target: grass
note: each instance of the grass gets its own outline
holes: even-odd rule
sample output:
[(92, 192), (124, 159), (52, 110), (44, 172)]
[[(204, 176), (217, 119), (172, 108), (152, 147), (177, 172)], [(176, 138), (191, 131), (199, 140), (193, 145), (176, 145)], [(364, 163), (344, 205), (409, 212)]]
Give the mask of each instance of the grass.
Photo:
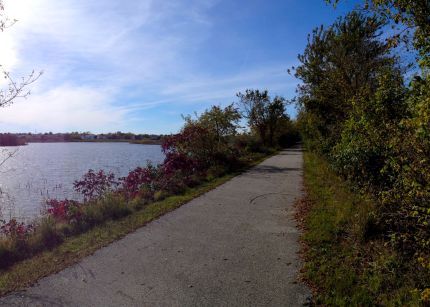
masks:
[(404, 260), (391, 248), (389, 243), (380, 238), (370, 236), (372, 223), (377, 215), (377, 204), (370, 198), (350, 190), (347, 182), (343, 181), (331, 170), (326, 162), (313, 153), (306, 152), (304, 156), (305, 168), (304, 179), (307, 196), (299, 203), (297, 216), (301, 225), (304, 229), (302, 240), (305, 263), (303, 271), (303, 277), (315, 291), (315, 304), (329, 306), (425, 306), (425, 302), (421, 298), (421, 291), (430, 281), (428, 273), (421, 269), (417, 262)]
[(270, 156), (255, 155), (252, 161), (244, 168), (236, 172), (219, 177), (203, 183), (196, 187), (188, 189), (180, 195), (170, 196), (162, 200), (145, 205), (142, 209), (136, 211), (120, 219), (107, 221), (101, 225), (96, 226), (81, 234), (67, 238), (59, 245), (51, 249), (40, 253), (31, 258), (22, 261), (10, 267), (6, 270), (0, 272), (0, 296), (4, 295), (12, 291), (23, 289), (31, 285), (41, 278), (60, 271), (66, 267), (71, 265), (101, 248), (119, 239), (143, 226), (149, 222), (177, 208), (195, 198), (213, 189), (229, 180), (249, 168), (261, 162)]

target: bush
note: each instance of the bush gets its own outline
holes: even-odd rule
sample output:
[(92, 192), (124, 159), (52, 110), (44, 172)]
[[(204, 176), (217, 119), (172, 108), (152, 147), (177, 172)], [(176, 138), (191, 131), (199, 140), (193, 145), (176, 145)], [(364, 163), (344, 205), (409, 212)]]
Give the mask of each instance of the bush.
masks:
[(95, 200), (91, 202), (86, 204), (83, 208), (83, 213), (80, 225), (83, 229), (90, 228), (103, 222), (107, 220), (113, 219), (117, 219), (125, 216), (131, 213), (132, 211), (127, 202), (122, 196), (113, 194), (108, 194), (104, 199)]
[[(300, 64), (295, 74), (303, 82), (298, 89), (301, 109), (298, 122), (307, 148), (325, 156), (332, 166), (354, 188), (372, 196), (378, 207), (374, 210), (372, 220), (362, 229), (368, 237), (378, 238), (387, 245), (396, 248), (393, 252), (403, 257), (403, 261), (415, 264), (417, 273), (427, 269), (417, 259), (430, 259), (430, 78), (428, 68), (423, 69), (420, 76), (415, 76), (409, 87), (405, 86), (404, 76), (410, 77), (400, 65), (399, 58), (394, 55), (392, 41), (381, 38), (381, 32), (392, 12), (390, 7), (381, 15), (367, 15), (354, 11), (339, 19), (329, 28), (317, 27), (309, 37), (308, 44), (303, 54), (299, 56)], [(415, 13), (427, 16), (428, 10), (420, 11), (408, 10), (414, 1), (400, 4), (395, 1), (396, 23), (403, 20), (405, 16), (416, 18)], [(422, 291), (428, 286), (430, 271), (427, 271), (427, 280), (418, 285)], [(383, 4), (389, 6), (393, 1), (379, 1), (374, 8)]]
[(30, 224), (26, 224), (23, 222), (19, 222), (15, 219), (12, 219), (7, 222), (3, 220), (1, 221), (0, 222), (0, 236), (1, 236), (12, 239), (12, 240), (21, 241), (26, 239), (34, 230), (34, 225)]
[(430, 128), (430, 79), (414, 82), (408, 103), (411, 107), (411, 117), (405, 119), (400, 122), (397, 129), (390, 140), (390, 145), (393, 150), (393, 154), (387, 161), (384, 171), (393, 177), (393, 184), (391, 188), (383, 192), (381, 196), (384, 207), (382, 221), (392, 239), (396, 242), (403, 252), (430, 259)]
[(59, 244), (63, 241), (63, 237), (61, 232), (57, 228), (58, 224), (56, 220), (52, 216), (48, 216), (42, 218), (42, 219), (36, 228), (35, 234), (31, 238), (29, 243), (32, 248), (33, 252), (40, 251), (47, 249), (53, 248)]
[(19, 259), (16, 258), (16, 256), (10, 246), (10, 242), (4, 239), (0, 241), (0, 269), (2, 269), (6, 268), (12, 264)]
[(47, 248), (52, 248), (62, 242), (64, 238), (81, 233), (108, 220), (115, 220), (130, 214), (149, 203), (162, 200), (171, 195), (180, 194), (205, 180), (211, 180), (228, 172), (236, 170), (244, 165), (262, 157), (262, 154), (254, 152), (272, 153), (274, 149), (264, 146), (251, 135), (236, 136), (239, 127), (240, 113), (231, 105), (225, 108), (215, 107), (205, 112), (195, 120), (187, 116), (185, 125), (178, 134), (168, 136), (163, 139), (162, 148), (165, 158), (162, 164), (155, 166), (149, 163), (144, 167), (138, 167), (122, 178), (116, 179), (113, 173), (107, 173), (102, 170), (96, 171), (90, 169), (81, 179), (74, 182), (74, 189), (83, 196), (80, 201), (51, 199), (47, 200), (45, 214), (35, 225), (22, 223), (12, 220), (8, 222), (0, 221), (0, 268), (32, 255)]
[(100, 198), (106, 193), (112, 190), (112, 188), (118, 185), (118, 184), (113, 173), (106, 173), (102, 170), (95, 172), (94, 170), (90, 169), (81, 179), (74, 182), (74, 189), (80, 193), (84, 196), (84, 200), (87, 201), (95, 199)]
[(169, 193), (165, 191), (161, 190), (157, 191), (156, 191), (154, 195), (154, 201), (159, 201), (163, 200), (169, 196)]
[(159, 175), (159, 167), (155, 167), (149, 162), (146, 167), (143, 168), (139, 167), (132, 171), (125, 177), (120, 179), (120, 191), (126, 195), (127, 199), (132, 199), (137, 196), (140, 192), (142, 190), (146, 191), (148, 195), (144, 198), (150, 198), (149, 196), (154, 190), (154, 183), (156, 179)]
[(76, 201), (68, 200), (61, 200), (51, 199), (46, 201), (46, 209), (47, 213), (55, 219), (60, 222), (66, 222), (71, 224), (76, 223), (81, 219), (82, 213), (82, 204)]

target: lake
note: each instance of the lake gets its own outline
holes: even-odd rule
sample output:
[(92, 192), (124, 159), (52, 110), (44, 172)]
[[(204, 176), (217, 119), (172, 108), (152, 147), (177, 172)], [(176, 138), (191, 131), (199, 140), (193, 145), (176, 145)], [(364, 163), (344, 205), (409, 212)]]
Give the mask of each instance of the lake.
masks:
[[(159, 145), (146, 145), (122, 143), (31, 143), (25, 146), (6, 148), (10, 151), (18, 150), (15, 155), (0, 168), (0, 206), (4, 218), (17, 217), (21, 219), (30, 219), (40, 214), (44, 203), (47, 198), (60, 198), (79, 199), (78, 195), (73, 191), (73, 182), (78, 179), (90, 169), (110, 171), (119, 176), (126, 176), (129, 171), (137, 167), (146, 165), (147, 160), (157, 164), (163, 162), (164, 156)], [(0, 146), (0, 150), (5, 148)]]

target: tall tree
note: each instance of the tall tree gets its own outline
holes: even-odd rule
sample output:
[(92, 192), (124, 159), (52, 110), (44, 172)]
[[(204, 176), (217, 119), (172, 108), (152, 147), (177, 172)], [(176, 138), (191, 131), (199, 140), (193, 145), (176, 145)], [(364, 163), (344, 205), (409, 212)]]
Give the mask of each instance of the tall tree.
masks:
[(274, 138), (279, 129), (279, 124), (281, 120), (286, 118), (285, 109), (285, 99), (281, 97), (275, 97), (272, 101), (267, 90), (262, 91), (258, 90), (252, 90), (248, 89), (243, 93), (238, 92), (237, 96), (243, 109), (244, 117), (248, 120), (248, 124), (251, 129), (257, 133), (261, 140), (266, 145), (274, 145)]
[(230, 137), (236, 135), (238, 127), (240, 127), (239, 122), (241, 118), (240, 112), (238, 110), (234, 105), (235, 104), (231, 104), (222, 109), (220, 106), (214, 106), (210, 109), (205, 111), (198, 119), (198, 122), (204, 127), (208, 129), (214, 133), (216, 137), (218, 144), (225, 142)]
[[(421, 67), (430, 67), (430, 1), (426, 0), (363, 0), (362, 8), (366, 11), (375, 15), (389, 24), (393, 33), (387, 40), (396, 45), (403, 41), (407, 45), (411, 44), (418, 51), (420, 59), (418, 61)], [(327, 3), (338, 4), (341, 0), (326, 0)]]
[(355, 101), (365, 101), (375, 92), (378, 85), (378, 79), (382, 72), (393, 69), (396, 58), (390, 55), (390, 48), (384, 41), (380, 40), (381, 32), (384, 23), (377, 18), (365, 16), (357, 12), (352, 12), (337, 20), (333, 25), (326, 29), (322, 27), (316, 28), (308, 38), (308, 43), (303, 54), (299, 55), (300, 64), (297, 68), (295, 75), (303, 82), (299, 87), (299, 105), (308, 113), (307, 117), (313, 126), (310, 130), (318, 132), (319, 138), (316, 142), (323, 151), (329, 151), (339, 139), (342, 125), (348, 117), (354, 105), (354, 99), (358, 97), (365, 98)]
[(273, 146), (275, 137), (280, 129), (282, 125), (280, 124), (283, 119), (289, 119), (285, 113), (285, 98), (276, 96), (267, 106), (267, 119), (268, 135), (268, 139), (269, 145)]

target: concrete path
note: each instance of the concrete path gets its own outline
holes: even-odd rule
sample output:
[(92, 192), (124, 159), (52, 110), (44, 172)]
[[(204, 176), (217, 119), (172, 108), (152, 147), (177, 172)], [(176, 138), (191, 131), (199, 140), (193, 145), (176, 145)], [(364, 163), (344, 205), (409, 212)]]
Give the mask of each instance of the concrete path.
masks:
[(293, 219), (293, 203), (301, 195), (302, 161), (301, 149), (290, 149), (270, 158), (258, 166), (153, 222), (57, 274), (42, 279), (33, 287), (0, 299), (0, 305), (15, 306), (301, 306), (309, 301), (310, 291), (296, 280), (300, 265), (297, 253), (299, 249), (298, 239), (299, 235)]

